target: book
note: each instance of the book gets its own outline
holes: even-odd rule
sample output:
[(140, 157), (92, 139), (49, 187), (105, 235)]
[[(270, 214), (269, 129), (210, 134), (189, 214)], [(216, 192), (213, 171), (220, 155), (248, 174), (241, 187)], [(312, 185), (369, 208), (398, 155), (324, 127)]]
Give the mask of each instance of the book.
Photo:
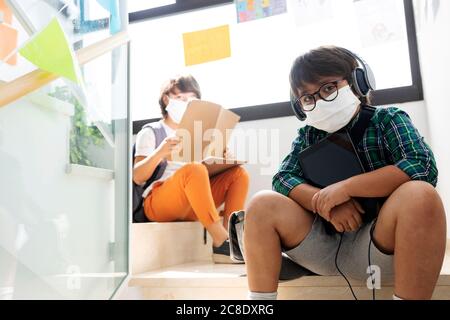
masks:
[(235, 166), (244, 164), (247, 161), (236, 159), (225, 159), (223, 156), (233, 129), (240, 120), (240, 116), (228, 110), (217, 104), (211, 102), (200, 100), (193, 100), (189, 104), (180, 122), (179, 127), (174, 134), (181, 139), (180, 147), (171, 154), (168, 161), (191, 162), (197, 162), (202, 163), (206, 166), (211, 177), (227, 170)]
[(205, 165), (208, 171), (210, 177), (212, 177), (221, 173), (233, 167), (245, 164), (247, 161), (243, 160), (231, 159), (227, 159), (215, 157), (208, 157), (205, 159), (203, 159), (201, 163)]

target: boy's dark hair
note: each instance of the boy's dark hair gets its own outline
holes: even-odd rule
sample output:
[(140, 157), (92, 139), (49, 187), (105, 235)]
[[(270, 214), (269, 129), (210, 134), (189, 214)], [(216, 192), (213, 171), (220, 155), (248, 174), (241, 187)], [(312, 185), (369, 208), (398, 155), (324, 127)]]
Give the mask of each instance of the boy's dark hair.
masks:
[[(354, 69), (358, 67), (358, 62), (355, 57), (351, 56), (345, 49), (335, 46), (322, 46), (308, 52), (297, 58), (294, 62), (290, 72), (290, 84), (292, 93), (297, 97), (297, 89), (308, 83), (311, 84), (317, 83), (322, 77), (331, 76), (336, 76), (343, 77), (353, 88), (353, 80), (352, 73)], [(363, 104), (370, 104), (370, 94), (366, 97), (360, 97), (352, 87), (353, 91), (358, 97)]]
[(166, 118), (168, 114), (166, 110), (167, 105), (164, 102), (164, 96), (170, 93), (174, 93), (177, 88), (181, 93), (191, 92), (195, 93), (196, 97), (201, 100), (201, 93), (199, 85), (195, 78), (191, 75), (182, 75), (184, 76), (179, 76), (175, 78), (169, 79), (162, 87), (159, 99), (159, 103), (161, 111), (163, 118)]

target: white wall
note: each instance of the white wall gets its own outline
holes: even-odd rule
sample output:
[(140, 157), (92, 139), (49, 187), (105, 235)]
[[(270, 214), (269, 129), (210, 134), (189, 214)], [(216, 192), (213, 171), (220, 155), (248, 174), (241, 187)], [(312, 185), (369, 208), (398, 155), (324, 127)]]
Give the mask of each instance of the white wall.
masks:
[[(450, 135), (449, 127), (450, 115), (449, 84), (450, 62), (450, 1), (430, 0), (425, 1), (421, 0), (415, 3), (416, 19), (420, 60), (423, 82), (425, 99), (429, 116), (429, 126), (433, 149), (437, 161), (439, 172), (439, 177), (438, 188), (443, 199), (447, 214), (447, 225), (448, 229), (447, 236), (450, 237), (450, 145), (449, 141)], [(433, 6), (436, 10), (436, 16), (434, 16)]]

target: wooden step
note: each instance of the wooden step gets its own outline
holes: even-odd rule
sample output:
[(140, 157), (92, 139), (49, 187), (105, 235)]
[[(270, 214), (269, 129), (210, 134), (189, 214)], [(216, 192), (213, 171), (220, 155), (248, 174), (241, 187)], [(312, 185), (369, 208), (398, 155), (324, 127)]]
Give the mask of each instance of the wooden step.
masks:
[(198, 222), (171, 222), (169, 223), (133, 223), (131, 231), (131, 272), (133, 275), (149, 271), (186, 263), (195, 261), (212, 262), (212, 242), (209, 235), (207, 245), (204, 244), (203, 234), (203, 226)]
[[(221, 265), (208, 262), (193, 262), (152, 271), (133, 276), (128, 285), (138, 291), (141, 298), (162, 300), (167, 299), (186, 299), (190, 300), (203, 299), (234, 300), (246, 299), (248, 290), (245, 265)], [(353, 299), (349, 288), (345, 280), (339, 276), (306, 276), (298, 279), (279, 283), (278, 298), (284, 300), (349, 300)], [(432, 299), (443, 300), (450, 300), (450, 255), (448, 255)], [(367, 289), (366, 282), (349, 280), (358, 299), (365, 300), (372, 299), (372, 290)], [(376, 300), (391, 300), (393, 293), (393, 284), (385, 284), (380, 290), (376, 290)]]

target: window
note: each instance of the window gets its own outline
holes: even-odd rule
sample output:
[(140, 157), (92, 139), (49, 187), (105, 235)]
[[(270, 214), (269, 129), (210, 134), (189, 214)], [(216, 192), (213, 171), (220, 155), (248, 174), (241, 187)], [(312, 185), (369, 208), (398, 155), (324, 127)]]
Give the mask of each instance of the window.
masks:
[(175, 0), (153, 0), (149, 1), (135, 0), (129, 0), (128, 3), (128, 11), (131, 12), (135, 12), (156, 8), (173, 4), (177, 3), (176, 2)]
[[(195, 7), (196, 1), (182, 1), (192, 5), (193, 10), (179, 14), (182, 10), (174, 4), (172, 11), (158, 14), (153, 9), (144, 11), (147, 15), (130, 15), (130, 32), (133, 39), (131, 58), (131, 101), (133, 120), (146, 120), (161, 117), (157, 102), (160, 88), (164, 80), (177, 73), (191, 73), (199, 81), (204, 99), (216, 102), (239, 113), (243, 121), (292, 115), (289, 104), (289, 87), (288, 76), (292, 62), (296, 57), (312, 48), (326, 44), (334, 44), (348, 48), (360, 55), (373, 69), (377, 80), (374, 104), (378, 105), (420, 100), (422, 96), (412, 4), (410, 0), (347, 0), (335, 1), (287, 0), (287, 13), (237, 24), (236, 6), (232, 0), (220, 5), (201, 8)], [(231, 58), (185, 67), (182, 33), (211, 28), (223, 25), (230, 25)]]

